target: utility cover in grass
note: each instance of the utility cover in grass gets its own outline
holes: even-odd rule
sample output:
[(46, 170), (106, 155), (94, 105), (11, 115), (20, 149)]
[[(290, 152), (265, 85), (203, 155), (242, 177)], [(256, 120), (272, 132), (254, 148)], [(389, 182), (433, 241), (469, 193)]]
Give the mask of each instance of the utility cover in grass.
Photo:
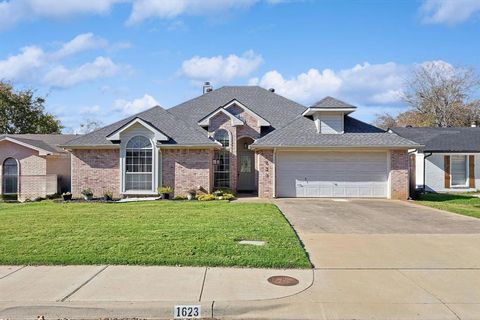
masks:
[(265, 245), (265, 241), (257, 240), (242, 240), (238, 242), (239, 244), (250, 245), (259, 246), (263, 246)]

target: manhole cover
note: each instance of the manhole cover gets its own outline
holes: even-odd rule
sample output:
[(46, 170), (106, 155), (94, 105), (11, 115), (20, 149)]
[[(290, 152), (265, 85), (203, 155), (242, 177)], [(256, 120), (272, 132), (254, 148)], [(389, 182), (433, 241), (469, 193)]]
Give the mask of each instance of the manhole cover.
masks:
[(267, 281), (272, 284), (279, 286), (294, 286), (298, 284), (299, 282), (297, 279), (289, 276), (273, 276), (269, 278), (268, 277)]

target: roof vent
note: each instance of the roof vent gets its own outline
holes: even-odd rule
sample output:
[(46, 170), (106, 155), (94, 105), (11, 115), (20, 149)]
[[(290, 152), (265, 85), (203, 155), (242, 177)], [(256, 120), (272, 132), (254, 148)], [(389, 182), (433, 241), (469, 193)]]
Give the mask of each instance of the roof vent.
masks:
[(210, 82), (205, 82), (203, 86), (203, 94), (213, 91), (213, 88)]
[(274, 88), (270, 88), (269, 91), (273, 93), (275, 92), (275, 89)]

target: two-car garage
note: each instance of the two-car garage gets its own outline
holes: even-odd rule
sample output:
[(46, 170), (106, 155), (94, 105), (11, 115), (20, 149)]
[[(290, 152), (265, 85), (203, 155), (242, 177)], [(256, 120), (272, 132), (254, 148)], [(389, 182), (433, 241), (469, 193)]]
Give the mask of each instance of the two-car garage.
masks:
[(384, 198), (388, 197), (389, 155), (388, 151), (371, 152), (345, 152), (341, 151), (335, 152), (303, 151), (277, 151), (275, 157), (275, 192), (277, 197), (375, 197)]

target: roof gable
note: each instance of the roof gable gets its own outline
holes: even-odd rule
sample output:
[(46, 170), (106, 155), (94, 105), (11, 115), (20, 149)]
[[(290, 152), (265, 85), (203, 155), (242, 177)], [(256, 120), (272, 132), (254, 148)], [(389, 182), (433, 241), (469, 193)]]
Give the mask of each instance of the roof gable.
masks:
[(162, 132), (154, 126), (146, 121), (145, 121), (140, 118), (137, 117), (132, 120), (119, 128), (107, 136), (106, 138), (111, 141), (120, 140), (120, 134), (126, 130), (127, 130), (136, 124), (139, 124), (154, 133), (155, 139), (157, 141), (168, 141), (169, 137), (167, 136)]
[(227, 110), (222, 107), (221, 107), (198, 122), (198, 126), (199, 125), (203, 127), (206, 127), (210, 125), (210, 120), (217, 116), (217, 115), (222, 113), (227, 116), (230, 120), (232, 126), (244, 125), (244, 121), (241, 120)]
[(73, 139), (78, 137), (78, 135), (64, 134), (66, 135), (58, 134), (5, 134), (0, 136), (0, 141), (9, 141), (16, 144), (21, 145), (30, 149), (38, 151), (40, 156), (41, 155), (60, 154), (66, 152), (59, 146), (62, 144)]
[(119, 147), (112, 140), (108, 140), (107, 136), (126, 126), (136, 118), (151, 126), (160, 132), (165, 136), (169, 138), (168, 141), (161, 141), (161, 144), (166, 146), (171, 145), (195, 147), (197, 146), (208, 147), (218, 147), (218, 144), (207, 137), (198, 126), (189, 126), (183, 121), (159, 106), (157, 106), (126, 118), (110, 125), (104, 127), (71, 141), (64, 145), (67, 148), (80, 148), (85, 147), (90, 148), (94, 147), (99, 148), (106, 148)]

